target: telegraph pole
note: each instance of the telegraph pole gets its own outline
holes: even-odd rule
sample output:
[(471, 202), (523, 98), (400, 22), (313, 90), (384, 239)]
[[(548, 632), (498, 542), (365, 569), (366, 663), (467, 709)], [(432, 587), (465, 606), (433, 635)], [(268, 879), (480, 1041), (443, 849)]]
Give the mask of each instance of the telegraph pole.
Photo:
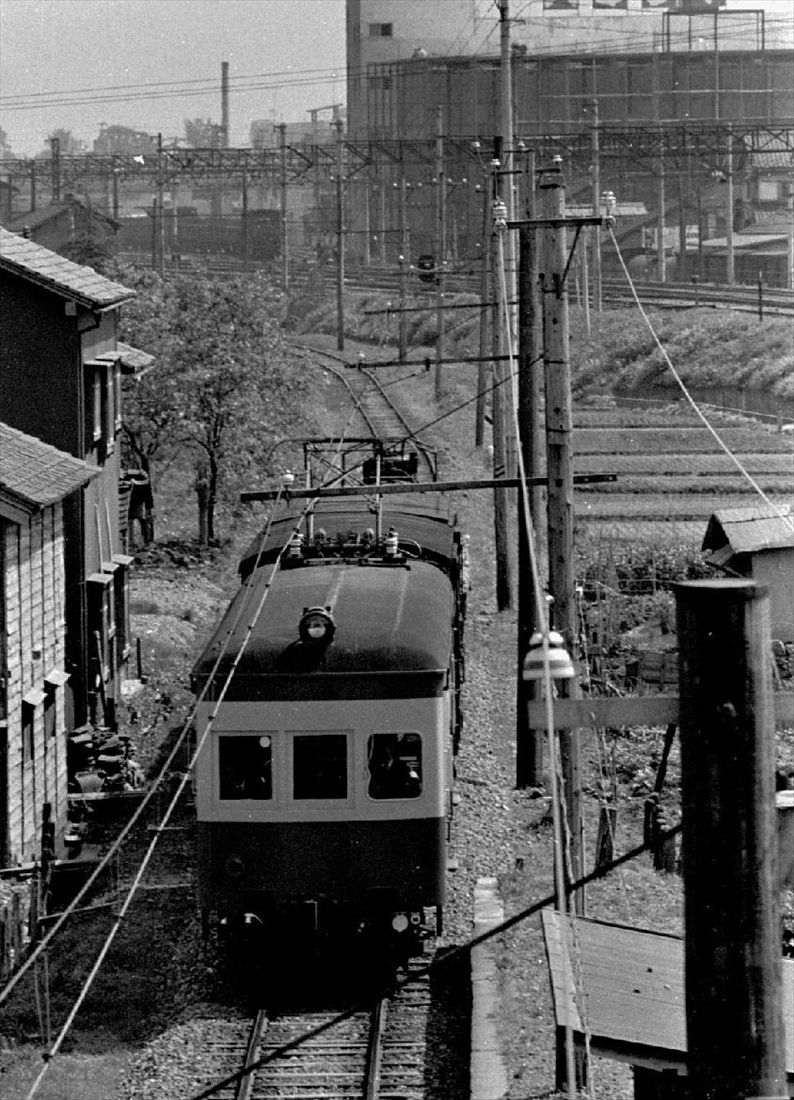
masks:
[(275, 126), (279, 135), (280, 169), (279, 177), (280, 197), (281, 243), (282, 275), (282, 287), (285, 291), (289, 291), (288, 208), (286, 146), (286, 124), (282, 123)]
[(443, 109), (440, 104), (437, 108), (437, 125), (435, 159), (435, 168), (437, 184), (437, 226), (436, 285), (437, 289), (436, 300), (438, 330), (436, 349), (435, 395), (438, 399), (442, 392), (442, 361), (444, 357), (444, 303), (446, 260), (446, 197), (443, 130)]
[(734, 285), (735, 280), (734, 229), (733, 225), (734, 213), (734, 183), (733, 160), (733, 134), (732, 127), (729, 122), (726, 127), (727, 131), (726, 144), (726, 174), (727, 178), (725, 219), (726, 223), (726, 238), (727, 266), (726, 279), (728, 286)]
[[(565, 216), (564, 186), (560, 166), (544, 173), (539, 180), (543, 215), (553, 221), (547, 232), (540, 280), (542, 289), (548, 491), (547, 514), (549, 591), (553, 601), (550, 610), (551, 626), (561, 634), (570, 653), (576, 654), (577, 630), (573, 565), (573, 517), (572, 410), (570, 380), (568, 294), (564, 275), (568, 258), (565, 227), (553, 222)], [(560, 750), (564, 785), (570, 859), (569, 872), (573, 879), (580, 878), (583, 869), (581, 835), (582, 823), (578, 733), (570, 730), (560, 730)], [(574, 898), (574, 908), (580, 915), (584, 909), (581, 890)], [(575, 683), (560, 681), (560, 693), (575, 690)]]
[[(520, 232), (519, 273), (519, 349), (518, 404), (519, 440), (525, 473), (528, 479), (542, 478), (545, 470), (543, 419), (544, 380), (543, 368), (542, 314), (538, 292), (538, 255), (537, 230), (525, 226)], [(541, 626), (540, 609), (536, 607), (534, 586), (528, 582), (531, 575), (529, 548), (529, 540), (534, 534), (536, 548), (540, 557), (544, 495), (542, 486), (533, 484), (529, 492), (532, 530), (528, 525), (522, 500), (518, 501), (518, 638), (516, 732), (516, 784), (518, 788), (542, 786), (544, 732), (528, 729), (527, 704), (534, 695), (534, 682), (523, 680), (522, 669), (532, 633)], [(535, 216), (535, 197), (534, 190), (535, 162), (534, 149), (527, 152), (525, 200), (525, 213), (530, 222)]]
[[(601, 214), (600, 140), (599, 121), (599, 105), (597, 100), (592, 100), (593, 117), (592, 130), (592, 198), (593, 214), (597, 216)], [(602, 308), (602, 278), (601, 233), (600, 227), (595, 226), (591, 229), (593, 245), (593, 307), (596, 312), (600, 312)], [(589, 288), (585, 287), (585, 296)]]
[(741, 578), (685, 582), (676, 586), (677, 626), (680, 650), (680, 706), (685, 924), (685, 959), (689, 1094), (699, 1100), (739, 1100), (786, 1096), (785, 1043), (782, 1009), (782, 976), (774, 780), (775, 727), (771, 675), (769, 601), (766, 591)]
[[(410, 253), (410, 233), (407, 216), (407, 185), (403, 168), (400, 175), (399, 186), (399, 222), (400, 238), (399, 275), (400, 312), (399, 321), (398, 352), (399, 362), (405, 362), (407, 355), (407, 316), (405, 309), (407, 294), (407, 277)], [(385, 223), (382, 234), (385, 238)]]
[(163, 158), (163, 144), (162, 133), (157, 134), (157, 151), (158, 159), (157, 182), (156, 242), (157, 266), (161, 278), (165, 277), (165, 229), (164, 206), (164, 181)]
[(344, 275), (345, 271), (344, 252), (344, 193), (343, 178), (345, 167), (343, 124), (341, 117), (337, 117), (334, 124), (336, 129), (337, 174), (336, 185), (336, 227), (337, 249), (336, 293), (337, 305), (337, 350), (344, 350)]
[(51, 150), (51, 181), (52, 201), (56, 202), (60, 201), (61, 182), (60, 165), (60, 140), (54, 137), (49, 139)]
[(222, 148), (229, 148), (229, 61), (223, 61), (221, 65), (221, 144)]
[(660, 126), (659, 133), (658, 198), (658, 207), (657, 272), (659, 281), (665, 283), (667, 278), (666, 269), (665, 233), (666, 224), (665, 199), (665, 170), (664, 147), (664, 129)]
[(486, 304), (491, 288), (491, 271), (492, 257), (491, 240), (492, 234), (490, 221), (491, 215), (491, 176), (485, 176), (483, 187), (483, 209), (481, 253), (482, 257), (480, 288), (481, 305), (479, 327), (479, 345), (478, 352), (480, 361), (478, 366), (476, 407), (475, 416), (475, 447), (483, 447), (486, 403), (489, 373), (486, 360), (490, 311)]

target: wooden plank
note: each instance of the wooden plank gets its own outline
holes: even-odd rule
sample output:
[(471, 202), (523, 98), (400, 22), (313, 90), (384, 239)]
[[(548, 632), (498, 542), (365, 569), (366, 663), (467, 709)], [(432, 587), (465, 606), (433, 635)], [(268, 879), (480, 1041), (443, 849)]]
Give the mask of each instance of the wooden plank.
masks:
[[(660, 694), (656, 695), (612, 697), (590, 697), (579, 699), (555, 699), (553, 708), (555, 729), (586, 727), (593, 728), (631, 726), (662, 726), (679, 723), (679, 698), (677, 694)], [(775, 721), (778, 728), (794, 728), (794, 692), (774, 692)], [(545, 703), (541, 700), (533, 700), (528, 703), (529, 725), (530, 729), (544, 729), (546, 725)]]

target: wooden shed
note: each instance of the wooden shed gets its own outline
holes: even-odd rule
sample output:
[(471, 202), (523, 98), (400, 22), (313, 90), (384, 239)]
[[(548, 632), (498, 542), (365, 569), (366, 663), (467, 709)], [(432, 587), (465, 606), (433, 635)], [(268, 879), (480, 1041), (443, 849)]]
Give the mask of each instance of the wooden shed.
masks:
[(767, 588), (769, 594), (772, 637), (787, 642), (794, 642), (794, 506), (789, 506), (776, 513), (769, 505), (756, 506), (722, 510), (713, 514), (709, 520), (702, 546), (707, 562), (753, 580)]
[(38, 858), (43, 803), (51, 805), (57, 840), (66, 824), (68, 799), (67, 785), (66, 646), (66, 594), (63, 504), (101, 473), (98, 469), (0, 422), (0, 866), (16, 866)]

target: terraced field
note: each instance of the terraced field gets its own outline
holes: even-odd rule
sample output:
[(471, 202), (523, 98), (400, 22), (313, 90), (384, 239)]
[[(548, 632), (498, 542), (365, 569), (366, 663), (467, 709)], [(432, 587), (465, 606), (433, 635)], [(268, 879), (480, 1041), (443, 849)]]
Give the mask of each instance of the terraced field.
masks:
[[(576, 515), (582, 533), (609, 533), (612, 537), (699, 540), (713, 511), (764, 504), (762, 499), (710, 433), (687, 407), (666, 406), (651, 410), (608, 406), (584, 408), (575, 412), (574, 461), (575, 473), (615, 473), (617, 482), (591, 485), (576, 491)], [(794, 439), (791, 433), (777, 430), (774, 425), (709, 412), (709, 420), (720, 437), (768, 497), (778, 506), (789, 507), (794, 501)]]

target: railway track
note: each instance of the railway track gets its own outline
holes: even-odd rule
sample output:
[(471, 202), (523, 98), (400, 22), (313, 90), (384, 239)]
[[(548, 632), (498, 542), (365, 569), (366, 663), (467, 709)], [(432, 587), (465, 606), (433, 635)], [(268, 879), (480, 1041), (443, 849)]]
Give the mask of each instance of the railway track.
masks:
[[(219, 1100), (420, 1100), (425, 1096), (426, 1033), (431, 1001), (427, 957), (410, 961), (407, 975), (391, 995), (379, 998), (372, 1008), (345, 1014), (328, 1010), (280, 1013), (258, 1010), (251, 1021), (239, 1020), (208, 1043), (201, 1062), (211, 1068), (214, 1082), (228, 1079), (251, 1067), (240, 1079), (211, 1092)], [(209, 1090), (213, 1082), (205, 1079), (200, 1087)]]
[(423, 467), (422, 474), (432, 480), (436, 479), (437, 465), (435, 451), (418, 437), (382, 384), (371, 371), (362, 366), (352, 371), (344, 365), (348, 360), (331, 352), (293, 343), (292, 348), (306, 360), (333, 374), (346, 389), (356, 409), (358, 424), (350, 428), (349, 435), (363, 434), (369, 438), (380, 440), (386, 453), (399, 442), (409, 439), (419, 455), (419, 459)]

